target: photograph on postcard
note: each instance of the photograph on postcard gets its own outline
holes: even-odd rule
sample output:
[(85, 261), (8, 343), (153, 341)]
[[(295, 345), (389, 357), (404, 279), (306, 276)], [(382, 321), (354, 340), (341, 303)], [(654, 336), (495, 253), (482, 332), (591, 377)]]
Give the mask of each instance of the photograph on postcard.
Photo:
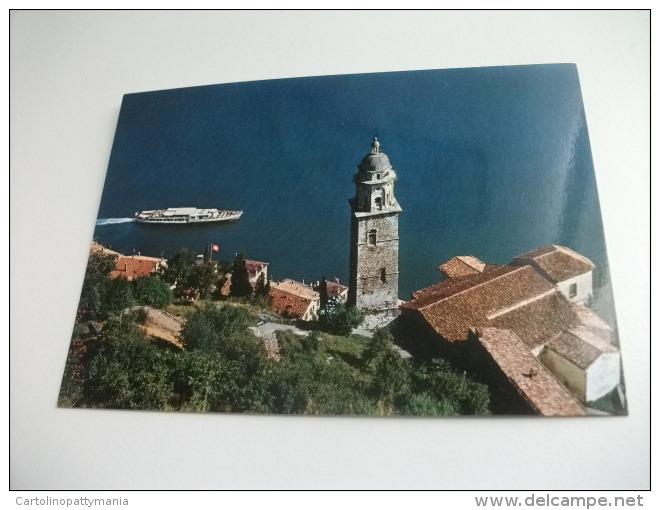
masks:
[(487, 416), (502, 415), (587, 416), (627, 414), (625, 386), (601, 214), (577, 67), (569, 63), (309, 77), (225, 84), (126, 94), (123, 98), (58, 402), (60, 407), (206, 412), (374, 416)]

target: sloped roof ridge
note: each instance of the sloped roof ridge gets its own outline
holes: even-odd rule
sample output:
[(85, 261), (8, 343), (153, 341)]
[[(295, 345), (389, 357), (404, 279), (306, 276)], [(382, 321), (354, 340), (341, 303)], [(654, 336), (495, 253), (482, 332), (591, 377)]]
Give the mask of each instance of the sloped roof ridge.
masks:
[(455, 258), (472, 269), (474, 269), (481, 272), (484, 268), (473, 265), (473, 260), (484, 266), (486, 265), (479, 259), (471, 255), (462, 255), (460, 256), (456, 256)]
[(596, 267), (591, 260), (577, 252), (569, 248), (562, 246), (556, 245), (552, 245), (557, 248), (557, 250), (567, 255), (571, 256), (580, 260), (591, 267)]
[[(457, 296), (466, 292), (471, 291), (484, 285), (490, 283), (503, 277), (507, 276), (516, 272), (524, 270), (528, 268), (533, 271), (533, 267), (532, 269), (531, 266), (521, 266), (517, 267), (511, 266), (501, 266), (504, 268), (511, 269), (491, 278), (486, 279), (483, 281), (471, 286), (465, 286), (467, 287), (456, 292), (442, 298), (439, 300), (442, 300)], [(419, 307), (418, 310), (423, 310), (437, 303), (439, 301), (432, 301), (428, 303)], [(489, 276), (494, 273), (486, 273)], [(483, 275), (484, 273), (479, 273), (479, 275)]]
[(491, 320), (502, 315), (509, 313), (514, 310), (520, 308), (540, 299), (546, 297), (555, 292), (557, 292), (555, 288), (552, 288), (534, 295), (520, 301), (515, 302), (514, 304), (506, 307), (501, 308), (486, 315), (487, 320)]
[[(581, 341), (604, 353), (614, 353), (619, 351), (617, 347), (603, 339), (596, 333), (595, 334), (594, 329), (583, 325), (581, 326), (573, 327), (566, 330), (567, 333)], [(580, 336), (580, 329), (586, 330), (590, 334), (587, 336)]]
[(515, 255), (514, 260), (532, 260), (545, 257), (551, 255), (557, 251), (581, 261), (593, 267), (594, 265), (591, 260), (572, 249), (561, 245), (550, 244), (516, 256)]
[(250, 264), (251, 263), (255, 264), (270, 265), (268, 264), (270, 263), (261, 261), (250, 259), (245, 259), (246, 263)]
[[(553, 373), (549, 370), (526, 348), (524, 343), (516, 333), (506, 328), (490, 327), (484, 327), (478, 333), (481, 343), (514, 387), (517, 392), (542, 414), (549, 416), (567, 416), (583, 415), (587, 412), (579, 401), (557, 378)], [(524, 374), (518, 364), (515, 365), (516, 369), (510, 363), (503, 363), (503, 358), (509, 359), (512, 346), (519, 361), (524, 361), (530, 369), (534, 369), (535, 373)], [(545, 378), (548, 384), (536, 386), (531, 385), (534, 377)], [(495, 341), (490, 340), (487, 336), (500, 337)]]

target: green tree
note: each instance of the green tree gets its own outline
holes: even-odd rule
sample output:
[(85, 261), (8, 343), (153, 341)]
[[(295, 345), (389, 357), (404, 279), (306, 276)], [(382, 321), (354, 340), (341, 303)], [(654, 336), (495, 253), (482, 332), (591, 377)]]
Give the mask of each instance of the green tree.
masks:
[(320, 302), (320, 308), (323, 309), (326, 307), (329, 298), (327, 290), (327, 282), (324, 275), (320, 284), (319, 288)]
[(445, 360), (435, 360), (414, 365), (411, 371), (411, 383), (413, 394), (427, 394), (437, 401), (444, 414), (465, 415), (482, 415), (490, 413), (488, 407), (490, 398), (487, 386), (472, 380), (465, 373), (459, 374)]
[(230, 290), (230, 295), (234, 297), (243, 297), (248, 298), (252, 296), (253, 288), (249, 280), (249, 272), (247, 266), (247, 262), (243, 254), (238, 254), (234, 262)]
[(384, 328), (380, 328), (374, 332), (373, 336), (369, 341), (366, 349), (362, 352), (361, 360), (363, 367), (366, 367), (377, 364), (385, 355), (394, 349), (393, 337), (390, 331)]
[(321, 350), (320, 345), (313, 345), (315, 339), (319, 339), (319, 333), (304, 338), (289, 331), (279, 331), (277, 336), (280, 347), (281, 360), (271, 366), (270, 375), (271, 412), (290, 414), (375, 414), (376, 410), (375, 402), (367, 394), (364, 383), (360, 376), (345, 363), (331, 356)]
[(177, 295), (180, 297), (184, 291), (196, 288), (195, 283), (196, 254), (185, 248), (184, 248), (168, 259), (167, 264), (161, 271), (161, 278), (166, 282), (175, 286)]
[(87, 406), (96, 407), (146, 409), (165, 409), (172, 394), (171, 368), (175, 354), (169, 351), (158, 349), (149, 343), (136, 325), (127, 320), (110, 319), (100, 335), (98, 350), (88, 364), (86, 378), (83, 385), (83, 397)]
[(376, 364), (374, 377), (372, 382), (372, 386), (376, 394), (380, 399), (384, 407), (386, 414), (391, 414), (395, 412), (395, 405), (398, 400), (405, 399), (410, 391), (410, 377), (408, 364), (400, 357), (396, 351), (391, 349), (387, 352), (385, 352)]
[(427, 393), (410, 393), (400, 404), (400, 414), (411, 416), (440, 416), (457, 415), (457, 410), (451, 400), (445, 398), (439, 399)]
[(149, 275), (136, 279), (133, 283), (133, 295), (137, 303), (150, 306), (157, 308), (162, 308), (172, 303), (173, 295), (170, 286), (155, 275)]
[(191, 287), (189, 287), (199, 291), (202, 298), (204, 299), (209, 298), (215, 289), (219, 279), (217, 269), (215, 262), (207, 261), (196, 266), (189, 282)]
[(240, 389), (240, 385), (243, 379), (240, 373), (240, 366), (224, 358), (220, 354), (201, 351), (196, 351), (183, 354), (180, 366), (175, 381), (175, 387), (184, 401), (186, 409), (197, 412), (235, 410), (234, 400)]
[(218, 307), (212, 304), (208, 304), (193, 313), (182, 329), (181, 336), (186, 349), (190, 351), (197, 350), (219, 353), (229, 359), (237, 359), (242, 356), (257, 356), (259, 351), (259, 342), (247, 328), (252, 324), (253, 320), (246, 308), (228, 305)]
[(104, 290), (104, 296), (101, 316), (105, 317), (120, 314), (135, 303), (132, 291), (132, 286), (130, 282), (124, 278), (115, 278), (117, 279), (107, 281)]
[(258, 278), (255, 287), (254, 292), (255, 296), (260, 297), (264, 297), (268, 295), (267, 283), (265, 277), (263, 273), (261, 273)]
[(90, 255), (89, 257), (80, 298), (79, 307), (84, 310), (86, 316), (93, 319), (98, 318), (102, 315), (106, 290), (110, 280), (110, 274), (115, 267), (116, 257), (112, 255), (97, 252)]
[(364, 319), (364, 315), (354, 307), (346, 304), (338, 297), (334, 297), (329, 299), (324, 309), (320, 310), (318, 323), (320, 328), (324, 331), (334, 334), (344, 336), (350, 334), (353, 328), (357, 327)]
[(222, 260), (213, 261), (216, 263), (217, 270), (220, 275), (226, 275), (227, 273), (231, 273), (231, 272), (233, 268), (233, 261)]

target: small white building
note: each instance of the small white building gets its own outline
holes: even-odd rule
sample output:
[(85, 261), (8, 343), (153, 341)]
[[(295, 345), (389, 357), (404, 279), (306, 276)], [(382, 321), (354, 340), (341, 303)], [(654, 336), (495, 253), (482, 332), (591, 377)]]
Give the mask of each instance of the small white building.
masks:
[[(587, 306), (592, 298), (592, 274), (595, 267), (590, 260), (565, 247), (550, 245), (516, 257), (508, 266), (486, 264), (472, 256), (456, 256), (437, 268), (446, 276), (447, 280), (412, 293), (412, 299), (400, 306), (402, 319), (416, 329), (424, 346), (434, 348), (444, 356), (467, 359), (479, 358), (482, 347), (495, 363), (510, 363), (499, 371), (517, 388), (530, 377), (521, 379), (516, 376), (516, 363), (533, 356), (583, 404), (596, 401), (619, 387), (621, 382), (621, 361), (616, 334), (608, 324)], [(525, 397), (537, 411), (541, 409), (535, 400), (540, 394)], [(478, 334), (489, 329), (489, 337)], [(476, 335), (479, 344), (470, 340)], [(527, 354), (514, 351), (523, 348)], [(493, 385), (500, 384), (495, 377)], [(535, 373), (542, 373), (535, 367)]]
[(554, 245), (549, 245), (513, 258), (513, 266), (530, 265), (543, 276), (547, 279), (574, 304), (583, 305), (589, 305), (593, 292), (593, 276), (594, 264), (587, 258), (566, 247)]
[(249, 281), (253, 286), (255, 286), (260, 276), (263, 275), (264, 281), (268, 281), (268, 263), (254, 260), (250, 260), (246, 259), (246, 264), (249, 276)]
[(621, 362), (619, 350), (598, 330), (581, 325), (565, 331), (555, 339), (547, 344), (539, 357), (540, 361), (568, 388), (584, 403), (595, 401), (611, 392), (620, 384), (620, 370)]
[(348, 298), (348, 287), (339, 283), (339, 278), (335, 277), (332, 281), (327, 280), (317, 281), (313, 286), (313, 290), (317, 291), (322, 296), (324, 292), (328, 299), (336, 297), (346, 302)]

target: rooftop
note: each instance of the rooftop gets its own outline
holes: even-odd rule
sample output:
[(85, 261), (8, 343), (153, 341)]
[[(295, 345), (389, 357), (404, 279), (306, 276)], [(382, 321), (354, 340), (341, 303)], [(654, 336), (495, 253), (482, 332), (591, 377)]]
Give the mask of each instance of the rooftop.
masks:
[(529, 265), (519, 267), (505, 266), (486, 266), (484, 272), (447, 280), (428, 288), (413, 293), (413, 300), (400, 306), (404, 310), (417, 310), (435, 331), (448, 341), (458, 341), (466, 339), (470, 328), (491, 327), (510, 329), (523, 338), (528, 348), (532, 349), (555, 337), (562, 330), (577, 323), (577, 318), (566, 298), (554, 289), (553, 285), (540, 275)]
[(150, 257), (134, 255), (130, 257), (120, 256), (115, 263), (115, 268), (110, 274), (110, 279), (123, 278), (131, 280), (148, 275), (156, 271), (161, 263), (161, 259)]
[(250, 278), (256, 277), (258, 273), (259, 273), (268, 267), (269, 263), (258, 261), (245, 259), (246, 265)]
[(529, 264), (535, 266), (543, 274), (549, 278), (553, 283), (557, 283), (591, 271), (595, 268), (594, 264), (587, 258), (566, 247), (554, 245), (549, 245), (518, 256), (513, 259), (512, 265), (518, 265)]
[(485, 349), (519, 393), (538, 413), (547, 416), (586, 416), (586, 411), (579, 402), (525, 347), (520, 338), (514, 332), (495, 328), (483, 328), (479, 333), (479, 340)]
[(286, 280), (282, 282), (271, 282), (271, 288), (269, 294), (272, 300), (272, 306), (278, 313), (292, 317), (302, 317), (313, 302), (319, 299), (319, 294), (303, 284), (292, 280)]
[(326, 290), (328, 298), (339, 296), (347, 291), (348, 287), (337, 282), (330, 281), (326, 281)]
[(453, 278), (460, 277), (472, 274), (482, 273), (487, 265), (475, 257), (471, 256), (456, 256), (446, 262), (437, 268), (439, 271), (449, 278)]
[(603, 336), (604, 331), (600, 330), (595, 330), (583, 326), (579, 326), (564, 332), (551, 342), (547, 344), (546, 348), (553, 351), (582, 369), (586, 369), (598, 359), (603, 353), (619, 353), (618, 349), (607, 341)]
[(293, 294), (298, 296), (307, 298), (312, 299), (319, 298), (319, 293), (313, 290), (308, 286), (300, 282), (288, 279), (286, 279), (281, 282), (271, 282), (271, 288), (273, 288)]
[(384, 153), (380, 152), (380, 143), (375, 136), (371, 146), (371, 152), (364, 157), (358, 167), (361, 172), (384, 172), (392, 167), (388, 157)]

